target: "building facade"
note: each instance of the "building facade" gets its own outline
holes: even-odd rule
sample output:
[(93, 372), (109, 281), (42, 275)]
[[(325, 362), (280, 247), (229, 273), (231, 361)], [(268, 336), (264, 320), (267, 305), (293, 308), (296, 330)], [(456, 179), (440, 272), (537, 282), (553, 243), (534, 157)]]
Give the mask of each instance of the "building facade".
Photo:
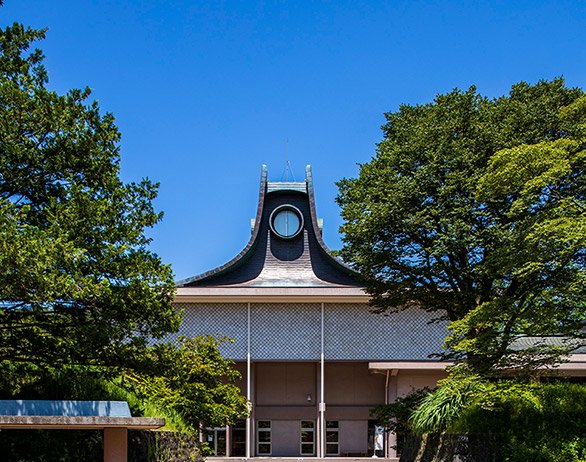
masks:
[(221, 347), (223, 355), (234, 360), (243, 378), (239, 386), (250, 402), (251, 410), (249, 418), (230, 428), (207, 429), (206, 437), (215, 455), (233, 457), (326, 457), (395, 456), (392, 436), (382, 438), (370, 412), (378, 405), (390, 402), (416, 388), (433, 385), (445, 375), (443, 363), (430, 359), (430, 355), (440, 352), (446, 329), (445, 323), (436, 322), (429, 313), (414, 309), (386, 315), (372, 313), (357, 274), (330, 253), (322, 238), (322, 224), (316, 215), (311, 168), (307, 166), (305, 182), (268, 182), (266, 167), (262, 169), (258, 204), (250, 239), (243, 251), (225, 265), (197, 276), (178, 282), (175, 302), (185, 312), (179, 334), (185, 336), (212, 335), (234, 339)]

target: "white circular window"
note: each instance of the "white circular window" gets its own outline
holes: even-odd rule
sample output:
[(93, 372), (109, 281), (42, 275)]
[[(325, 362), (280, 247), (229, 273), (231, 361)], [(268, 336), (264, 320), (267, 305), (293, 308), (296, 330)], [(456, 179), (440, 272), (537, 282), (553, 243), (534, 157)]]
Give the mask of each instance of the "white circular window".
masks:
[(270, 224), (272, 231), (280, 237), (287, 239), (295, 237), (303, 229), (303, 218), (301, 213), (297, 208), (290, 205), (284, 205), (275, 209), (270, 216)]

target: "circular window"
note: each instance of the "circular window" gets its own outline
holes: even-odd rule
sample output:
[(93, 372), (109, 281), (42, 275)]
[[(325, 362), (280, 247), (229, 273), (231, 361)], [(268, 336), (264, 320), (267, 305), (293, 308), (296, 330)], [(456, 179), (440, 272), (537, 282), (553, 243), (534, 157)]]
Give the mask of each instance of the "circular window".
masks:
[(273, 232), (280, 237), (287, 239), (292, 238), (299, 234), (303, 227), (303, 218), (301, 212), (296, 208), (290, 205), (285, 205), (277, 208), (273, 211), (270, 217), (270, 225)]

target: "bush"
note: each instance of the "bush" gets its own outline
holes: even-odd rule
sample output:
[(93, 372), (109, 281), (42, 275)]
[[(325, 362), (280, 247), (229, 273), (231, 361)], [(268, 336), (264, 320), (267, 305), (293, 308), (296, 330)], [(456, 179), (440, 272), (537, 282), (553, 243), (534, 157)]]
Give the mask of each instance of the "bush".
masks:
[(103, 458), (103, 451), (102, 432), (98, 430), (79, 430), (75, 431), (67, 430), (1, 430), (0, 435), (0, 442), (1, 454), (0, 459), (4, 462), (64, 462), (97, 461)]
[[(103, 457), (103, 445), (102, 432), (98, 430), (1, 430), (0, 435), (0, 461), (5, 462), (65, 462), (100, 461)], [(129, 432), (128, 445), (128, 462), (185, 462), (189, 461), (202, 462), (202, 458), (197, 437), (183, 432), (138, 430)]]
[[(447, 437), (451, 435), (469, 436), (474, 435), (498, 435), (503, 460), (510, 462), (586, 462), (586, 384), (571, 383), (558, 379), (549, 383), (530, 382), (517, 379), (490, 381), (473, 376), (454, 374), (440, 382), (440, 387), (423, 398), (420, 405), (411, 415), (410, 422), (413, 432), (417, 434), (442, 433)], [(434, 451), (434, 457), (440, 457), (441, 449), (450, 446), (435, 444), (428, 438), (415, 440), (415, 453)]]
[(203, 459), (198, 438), (194, 435), (182, 432), (141, 430), (129, 432), (129, 462), (184, 462), (191, 461), (202, 462)]
[(563, 382), (551, 383), (527, 383), (501, 382), (494, 385), (481, 400), (467, 409), (453, 427), (454, 430), (470, 432), (495, 432), (501, 435), (502, 449), (505, 460), (512, 462), (570, 462), (586, 461), (586, 385)]
[(502, 462), (499, 437), (495, 434), (481, 434), (471, 433), (463, 434), (433, 433), (422, 435), (411, 435), (407, 438), (405, 447), (401, 454), (400, 462), (452, 462), (456, 460), (463, 462)]

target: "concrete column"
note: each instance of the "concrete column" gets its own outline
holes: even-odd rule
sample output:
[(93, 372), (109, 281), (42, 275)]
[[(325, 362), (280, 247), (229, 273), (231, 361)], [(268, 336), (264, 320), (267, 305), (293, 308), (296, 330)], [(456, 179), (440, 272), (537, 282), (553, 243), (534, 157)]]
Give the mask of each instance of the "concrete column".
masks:
[(321, 416), (319, 404), (320, 402), (319, 396), (321, 379), (321, 360), (316, 363), (316, 424), (315, 436), (316, 458), (322, 458), (321, 443), (321, 435), (323, 430), (321, 428)]
[(324, 322), (325, 318), (325, 306), (323, 302), (321, 304), (321, 324), (320, 367), (320, 386), (319, 415), (319, 448), (319, 457), (325, 457), (326, 453), (326, 432), (325, 413), (326, 409), (325, 398), (325, 326)]
[(128, 430), (124, 427), (113, 427), (109, 428), (104, 428), (103, 432), (104, 462), (127, 462), (128, 446)]
[(255, 402), (255, 365), (252, 360), (251, 351), (252, 344), (251, 325), (252, 310), (251, 303), (248, 303), (247, 324), (247, 397), (249, 409), (249, 416), (246, 420), (246, 459), (254, 457), (256, 452), (255, 445), (256, 440), (255, 435), (255, 412), (254, 408)]
[(250, 437), (249, 441), (251, 456), (249, 457), (255, 457), (256, 453), (256, 446), (255, 413), (256, 391), (255, 393), (256, 383), (256, 367), (255, 363), (251, 363), (251, 401), (251, 408)]
[(252, 371), (251, 364), (251, 305), (249, 302), (247, 305), (247, 368), (246, 377), (247, 381), (246, 392), (248, 407), (248, 415), (246, 419), (246, 435), (245, 458), (250, 458), (252, 453), (251, 449), (252, 433), (252, 395), (251, 390), (252, 382), (251, 375)]

